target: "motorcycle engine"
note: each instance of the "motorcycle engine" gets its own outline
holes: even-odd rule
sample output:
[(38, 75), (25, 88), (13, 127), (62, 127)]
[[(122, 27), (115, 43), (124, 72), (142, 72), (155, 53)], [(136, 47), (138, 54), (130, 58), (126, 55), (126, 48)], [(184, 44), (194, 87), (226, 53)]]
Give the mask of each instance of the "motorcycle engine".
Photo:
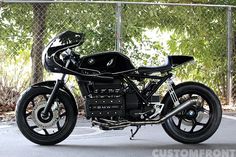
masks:
[[(154, 106), (160, 106), (155, 103), (149, 103), (149, 105), (144, 107), (141, 105), (137, 95), (136, 95), (135, 91), (130, 88), (129, 86), (125, 85), (119, 80), (114, 80), (113, 82), (109, 83), (101, 83), (95, 82), (87, 86), (90, 94), (85, 98), (86, 114), (87, 119), (94, 118), (103, 118), (113, 120), (125, 119), (134, 121), (141, 120), (148, 118), (150, 118), (158, 108)], [(158, 100), (152, 101), (154, 100), (150, 100), (150, 102), (159, 102), (159, 96), (158, 98), (157, 96)], [(154, 98), (153, 96), (152, 99)]]
[(107, 118), (114, 117), (112, 118), (119, 117), (124, 117), (125, 115), (125, 102), (123, 94), (124, 89), (121, 81), (117, 80), (115, 80), (111, 83), (96, 83), (96, 82), (88, 86), (90, 93), (91, 94), (87, 96), (85, 100), (86, 112), (86, 117), (89, 118)]

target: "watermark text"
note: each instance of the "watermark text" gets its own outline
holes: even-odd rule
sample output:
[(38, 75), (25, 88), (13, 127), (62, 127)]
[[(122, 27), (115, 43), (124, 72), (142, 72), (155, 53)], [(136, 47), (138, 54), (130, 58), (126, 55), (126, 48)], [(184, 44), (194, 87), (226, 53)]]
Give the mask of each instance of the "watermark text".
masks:
[(236, 157), (236, 149), (154, 149), (152, 152), (152, 156), (155, 157)]

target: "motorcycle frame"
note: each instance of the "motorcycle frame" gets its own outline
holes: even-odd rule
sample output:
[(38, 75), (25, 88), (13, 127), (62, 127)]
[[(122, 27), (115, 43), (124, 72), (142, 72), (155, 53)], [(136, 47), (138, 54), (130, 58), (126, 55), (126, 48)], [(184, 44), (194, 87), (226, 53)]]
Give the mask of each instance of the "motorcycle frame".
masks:
[[(142, 100), (145, 105), (148, 105), (148, 101), (154, 94), (163, 84), (163, 83), (169, 79), (173, 76), (173, 74), (168, 72), (167, 75), (162, 76), (158, 76), (152, 75), (153, 76), (145, 75), (136, 74), (126, 75), (127, 74), (122, 75), (124, 79), (130, 87), (134, 90), (138, 97)], [(155, 82), (149, 81), (149, 82), (146, 88), (144, 88), (141, 92), (139, 90), (136, 85), (129, 77), (133, 77), (139, 79), (145, 79), (156, 80), (160, 80), (158, 81), (153, 81)], [(146, 94), (148, 93), (142, 93), (147, 90), (147, 88), (149, 85), (153, 85), (152, 89), (147, 91), (148, 92), (149, 92), (147, 96)]]
[[(146, 106), (149, 102), (148, 101), (153, 95), (162, 85), (162, 84), (173, 76), (173, 74), (169, 72), (168, 72), (163, 76), (152, 75), (136, 74), (119, 74), (120, 77), (134, 90), (136, 94), (143, 102), (142, 104), (141, 102), (142, 107)], [(52, 105), (53, 99), (54, 101), (55, 96), (59, 90), (65, 83), (65, 78), (67, 74), (65, 73), (64, 72), (61, 78), (61, 79), (56, 80), (56, 82), (54, 86), (51, 94), (48, 99), (46, 107), (45, 107), (43, 112), (43, 116), (46, 117), (48, 116), (48, 113)], [(140, 91), (134, 82), (129, 78), (134, 78), (137, 80), (145, 79), (156, 80), (154, 81), (149, 81), (149, 82), (146, 88), (145, 88)], [(81, 77), (76, 77), (78, 80), (78, 84), (85, 83), (82, 81), (81, 83), (80, 80)], [(147, 90), (148, 87), (149, 85), (153, 85), (152, 89), (150, 90)], [(69, 64), (69, 62), (66, 63), (68, 64), (67, 67)], [(155, 81), (158, 80), (160, 81)], [(97, 81), (92, 81), (95, 82)], [(143, 92), (146, 91), (148, 92)], [(149, 92), (148, 94), (146, 93)]]

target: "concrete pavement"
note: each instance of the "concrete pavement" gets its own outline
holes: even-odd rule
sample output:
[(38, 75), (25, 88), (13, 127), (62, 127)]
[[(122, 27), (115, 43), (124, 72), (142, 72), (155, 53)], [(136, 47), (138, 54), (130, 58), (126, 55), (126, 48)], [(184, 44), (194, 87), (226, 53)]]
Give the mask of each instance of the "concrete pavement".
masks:
[(172, 156), (185, 156), (187, 151), (195, 150), (200, 151), (196, 154), (192, 154), (196, 157), (201, 156), (201, 150), (218, 150), (235, 151), (227, 154), (229, 156), (236, 156), (236, 124), (236, 119), (231, 119), (227, 116), (221, 120), (222, 122), (219, 129), (211, 138), (202, 144), (192, 145), (185, 145), (177, 142), (170, 138), (164, 131), (160, 125), (152, 126), (146, 126), (142, 127), (133, 140), (129, 140), (130, 132), (131, 127), (123, 130), (115, 131), (102, 131), (97, 128), (91, 128), (88, 121), (79, 119), (78, 124), (71, 135), (63, 142), (55, 146), (39, 146), (25, 139), (14, 123), (10, 124), (6, 123), (0, 125), (0, 157), (52, 157), (91, 157), (103, 157), (107, 156), (118, 157), (122, 156), (129, 157), (145, 157), (170, 156), (170, 154), (160, 154), (159, 150), (165, 150), (169, 151), (176, 150), (186, 150), (184, 155), (184, 151), (179, 154), (172, 154)]

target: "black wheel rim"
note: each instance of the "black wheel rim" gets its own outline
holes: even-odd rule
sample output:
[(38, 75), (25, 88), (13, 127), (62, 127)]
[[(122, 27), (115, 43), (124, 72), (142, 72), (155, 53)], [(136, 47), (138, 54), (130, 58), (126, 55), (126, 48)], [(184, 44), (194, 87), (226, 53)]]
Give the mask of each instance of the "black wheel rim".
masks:
[(180, 104), (190, 99), (197, 99), (197, 103), (194, 104), (190, 107), (173, 117), (169, 119), (169, 120), (173, 127), (174, 125), (174, 129), (182, 132), (186, 134), (191, 134), (200, 133), (206, 131), (209, 124), (211, 123), (212, 119), (213, 115), (212, 117), (213, 112), (212, 111), (212, 107), (209, 101), (202, 95), (198, 93), (193, 93), (189, 94), (184, 94), (180, 96), (179, 97)]
[(46, 123), (50, 123), (53, 119), (53, 113), (52, 109), (55, 112), (55, 105), (53, 105), (54, 107), (54, 109), (51, 108), (51, 109), (47, 118), (42, 118), (40, 112), (42, 112), (43, 108), (40, 108), (38, 113), (33, 114), (35, 106), (40, 106), (40, 103), (44, 102), (46, 103), (50, 95), (51, 94), (39, 94), (39, 95), (32, 97), (26, 106), (24, 110), (24, 119), (29, 129), (34, 133), (38, 135), (45, 136), (49, 136), (54, 135), (60, 132), (64, 127), (67, 121), (67, 116), (66, 107), (62, 101), (58, 98), (55, 98), (54, 103), (55, 104), (56, 104), (58, 114), (57, 116), (58, 119), (53, 122), (49, 128), (49, 126), (45, 127), (40, 126), (40, 125), (35, 123), (35, 118), (33, 117), (37, 116), (37, 120), (39, 120), (40, 124)]

